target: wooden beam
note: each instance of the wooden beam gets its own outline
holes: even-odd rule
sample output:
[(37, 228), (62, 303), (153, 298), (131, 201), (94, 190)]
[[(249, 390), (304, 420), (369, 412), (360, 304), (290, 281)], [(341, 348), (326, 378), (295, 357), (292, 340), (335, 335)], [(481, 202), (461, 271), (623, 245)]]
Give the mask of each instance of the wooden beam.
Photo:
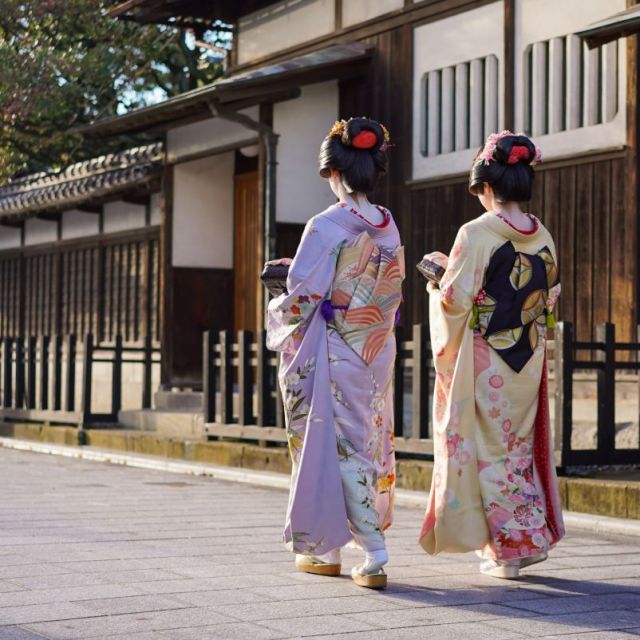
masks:
[(24, 228), (25, 220), (5, 219), (0, 218), (0, 226), (4, 227), (22, 229)]
[(42, 220), (54, 222), (60, 221), (62, 217), (62, 213), (60, 210), (56, 212), (41, 212), (36, 214), (36, 218)]
[(120, 200), (125, 203), (130, 204), (146, 206), (149, 203), (150, 199), (149, 195), (145, 194), (144, 195), (129, 195), (123, 196)]
[(515, 0), (504, 0), (504, 106), (504, 128), (510, 130), (514, 130), (515, 124), (515, 106), (514, 102), (515, 96)]
[(343, 27), (343, 0), (334, 0), (335, 25), (335, 31), (340, 31)]
[(173, 288), (174, 284), (172, 260), (173, 220), (174, 167), (169, 165), (164, 168), (162, 183), (162, 190), (160, 240), (159, 263), (160, 275), (160, 306), (158, 310), (161, 320), (161, 386), (170, 386), (173, 375), (173, 349), (174, 339)]
[(102, 206), (99, 205), (85, 204), (74, 207), (75, 209), (84, 213), (99, 214), (102, 212)]

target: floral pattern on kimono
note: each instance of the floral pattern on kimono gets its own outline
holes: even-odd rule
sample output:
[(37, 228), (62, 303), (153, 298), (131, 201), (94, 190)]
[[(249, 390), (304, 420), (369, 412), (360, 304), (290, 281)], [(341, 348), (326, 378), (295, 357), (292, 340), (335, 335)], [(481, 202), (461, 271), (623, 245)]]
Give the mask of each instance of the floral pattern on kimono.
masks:
[[(293, 465), (291, 486), (284, 536), (288, 548), (299, 553), (320, 554), (345, 544), (353, 538), (365, 548), (374, 549), (384, 545), (382, 533), (391, 523), (395, 472), (393, 449), (393, 413), (391, 384), (395, 351), (395, 339), (385, 339), (372, 363), (368, 363), (344, 340), (334, 322), (328, 322), (320, 311), (321, 304), (329, 302), (336, 279), (336, 263), (343, 249), (353, 247), (365, 231), (376, 246), (394, 254), (399, 248), (399, 237), (393, 220), (384, 230), (371, 227), (344, 208), (336, 206), (314, 217), (308, 224), (290, 269), (287, 284), (288, 293), (270, 300), (267, 323), (267, 347), (281, 352), (279, 379), (284, 400), (286, 428)], [(390, 336), (392, 325), (385, 328)]]
[[(483, 318), (477, 307), (487, 303), (481, 295), (488, 265), (498, 249), (510, 241), (516, 252), (536, 254), (546, 248), (555, 263), (555, 249), (550, 235), (539, 222), (536, 233), (521, 234), (494, 215), (488, 213), (462, 227), (456, 239), (439, 289), (432, 292), (430, 298), (430, 327), (436, 374), (434, 406), (434, 474), (420, 542), (427, 552), (483, 550), (484, 556), (507, 560), (538, 554), (550, 548), (564, 533), (552, 450), (546, 391), (546, 332), (541, 328), (541, 339), (532, 344), (531, 355), (519, 371), (513, 370), (481, 334)], [(554, 304), (558, 293), (549, 291), (546, 304)], [(541, 323), (533, 321), (537, 331)]]

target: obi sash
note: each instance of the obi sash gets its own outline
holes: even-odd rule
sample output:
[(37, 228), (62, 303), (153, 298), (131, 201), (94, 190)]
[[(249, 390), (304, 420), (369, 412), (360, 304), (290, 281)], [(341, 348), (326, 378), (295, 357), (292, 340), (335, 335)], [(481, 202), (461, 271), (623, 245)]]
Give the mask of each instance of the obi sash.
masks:
[(477, 329), (501, 358), (516, 372), (520, 372), (531, 358), (548, 326), (553, 326), (553, 310), (560, 288), (557, 265), (548, 247), (543, 247), (536, 255), (517, 252), (511, 242), (506, 242), (492, 255), (485, 277), (485, 284), (474, 300), (472, 328)]
[(344, 340), (367, 364), (371, 363), (382, 350), (387, 339), (394, 329), (395, 317), (402, 299), (401, 287), (405, 276), (404, 251), (403, 247), (391, 250), (374, 243), (368, 233), (364, 230), (351, 245), (341, 247), (337, 260), (336, 273), (332, 287), (330, 303), (332, 310), (330, 322)]

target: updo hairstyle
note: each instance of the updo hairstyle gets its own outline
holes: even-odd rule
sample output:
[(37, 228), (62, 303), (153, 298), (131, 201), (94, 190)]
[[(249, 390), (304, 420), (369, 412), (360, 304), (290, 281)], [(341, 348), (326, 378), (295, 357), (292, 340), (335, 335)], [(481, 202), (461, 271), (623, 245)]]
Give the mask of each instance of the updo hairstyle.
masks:
[(332, 170), (337, 170), (340, 174), (345, 188), (351, 193), (368, 194), (374, 190), (380, 177), (387, 172), (387, 157), (386, 150), (389, 139), (389, 135), (384, 126), (373, 120), (363, 117), (337, 121), (332, 129), (322, 143), (319, 155), (319, 175), (326, 179), (330, 178)]
[(515, 202), (525, 202), (530, 200), (534, 178), (534, 172), (532, 164), (538, 161), (540, 157), (539, 151), (532, 141), (525, 135), (517, 135), (510, 132), (504, 132), (500, 134), (492, 134), (485, 145), (477, 154), (470, 173), (469, 182), (469, 191), (474, 195), (479, 195), (483, 192), (485, 182), (492, 187), (496, 199), (498, 203)]

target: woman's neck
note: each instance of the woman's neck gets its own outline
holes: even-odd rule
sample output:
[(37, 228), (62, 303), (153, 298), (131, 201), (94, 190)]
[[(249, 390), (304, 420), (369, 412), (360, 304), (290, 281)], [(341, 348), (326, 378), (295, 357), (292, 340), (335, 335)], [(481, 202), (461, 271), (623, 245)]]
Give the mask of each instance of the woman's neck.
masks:
[(516, 227), (525, 230), (532, 228), (533, 223), (529, 215), (521, 210), (519, 203), (515, 202), (499, 203), (494, 200), (492, 208), (493, 213), (501, 216), (509, 221)]
[(340, 188), (339, 199), (350, 208), (354, 209), (373, 224), (378, 224), (384, 220), (384, 215), (379, 209), (369, 202), (368, 198), (363, 194), (351, 194)]

